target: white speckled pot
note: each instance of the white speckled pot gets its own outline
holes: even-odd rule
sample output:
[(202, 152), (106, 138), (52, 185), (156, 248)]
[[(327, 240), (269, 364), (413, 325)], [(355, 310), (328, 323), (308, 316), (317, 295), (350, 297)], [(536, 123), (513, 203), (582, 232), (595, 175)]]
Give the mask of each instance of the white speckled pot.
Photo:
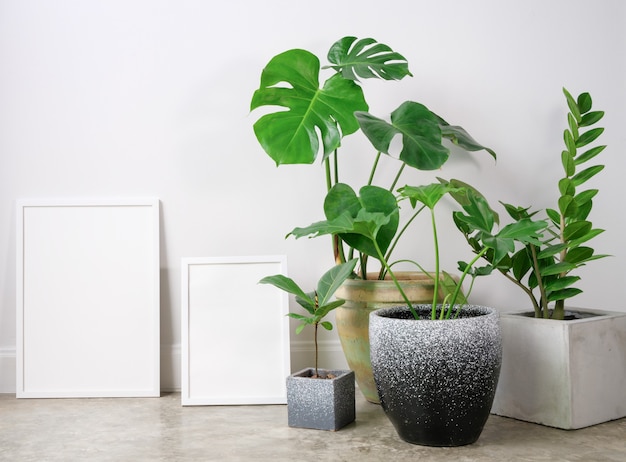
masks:
[(307, 368), (291, 375), (287, 379), (288, 426), (293, 427), (335, 431), (347, 425), (355, 420), (355, 381), (354, 372), (347, 370), (327, 370), (319, 369), (320, 375), (325, 376), (331, 372), (335, 377), (331, 379), (320, 379), (311, 377), (314, 373), (314, 368)]
[(423, 319), (415, 320), (407, 307), (386, 308), (373, 312), (370, 317), (370, 342), (372, 367), (382, 407), (401, 438), (410, 443), (431, 446), (459, 446), (473, 443), (478, 439), (489, 416), (500, 372), (502, 350), (498, 312), (492, 308), (466, 305), (458, 319), (430, 321), (430, 305), (417, 305), (416, 309)]

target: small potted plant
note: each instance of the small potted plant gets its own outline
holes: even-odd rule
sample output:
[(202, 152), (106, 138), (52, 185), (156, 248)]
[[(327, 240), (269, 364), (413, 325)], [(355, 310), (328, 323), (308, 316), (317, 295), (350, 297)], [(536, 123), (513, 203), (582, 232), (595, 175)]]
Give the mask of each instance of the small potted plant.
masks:
[[(371, 114), (364, 93), (364, 81), (370, 79), (393, 81), (411, 76), (406, 57), (371, 38), (359, 39), (347, 35), (332, 45), (327, 56), (329, 65), (322, 67), (317, 56), (304, 49), (291, 49), (274, 56), (263, 69), (259, 88), (255, 91), (251, 101), (251, 110), (267, 109), (254, 124), (254, 132), (263, 150), (278, 164), (312, 164), (320, 157), (326, 180), (327, 195), (324, 204), (324, 214), (329, 221), (339, 216), (346, 210), (354, 211), (358, 192), (368, 211), (386, 213), (390, 219), (379, 231), (376, 242), (389, 262), (399, 240), (420, 210), (401, 216), (394, 193), (405, 167), (428, 171), (439, 169), (447, 160), (450, 154), (447, 142), (469, 151), (487, 150), (495, 159), (495, 153), (477, 142), (461, 127), (450, 124), (418, 102), (406, 101), (391, 113), (389, 121)], [(356, 233), (331, 233), (334, 263), (340, 264), (354, 257), (360, 259), (356, 277), (348, 280), (336, 294), (347, 302), (336, 311), (336, 320), (339, 337), (349, 366), (355, 373), (359, 388), (369, 402), (378, 402), (370, 361), (368, 328), (370, 312), (379, 307), (404, 302), (395, 281), (387, 280), (388, 274), (372, 244)], [(343, 137), (361, 131), (372, 145), (371, 172), (357, 185), (349, 185), (342, 180), (342, 172), (350, 170), (339, 152)], [(413, 302), (427, 302), (432, 299), (434, 287), (432, 277), (420, 270), (396, 273), (404, 294)], [(398, 171), (392, 179), (380, 176), (380, 166), (387, 162)], [(400, 139), (400, 152), (392, 152), (392, 138)], [(359, 156), (357, 163), (367, 162), (367, 157)], [(445, 285), (450, 282), (448, 276), (443, 276)], [(405, 257), (403, 261), (415, 260)]]
[(491, 236), (489, 227), (457, 221), (458, 226), (475, 252), (482, 254), (491, 267), (517, 286), (528, 296), (532, 310), (502, 315), (503, 345), (503, 362), (501, 380), (495, 399), (493, 413), (565, 429), (575, 429), (626, 416), (626, 364), (623, 355), (626, 350), (626, 314), (595, 309), (576, 309), (565, 302), (582, 292), (576, 285), (581, 279), (575, 272), (581, 267), (606, 255), (597, 255), (589, 242), (604, 230), (594, 228), (589, 218), (598, 189), (582, 189), (586, 182), (604, 169), (602, 164), (590, 165), (607, 146), (594, 144), (605, 130), (596, 126), (605, 112), (592, 110), (592, 99), (588, 92), (575, 97), (563, 89), (569, 111), (567, 117), (568, 126), (564, 133), (565, 150), (561, 153), (563, 176), (558, 182), (559, 197), (555, 208), (546, 209), (542, 219), (538, 221), (539, 211), (532, 212), (530, 208), (504, 204), (505, 210), (515, 223), (535, 223), (543, 227), (543, 238), (538, 242), (518, 242), (499, 253), (484, 250)]
[(354, 259), (333, 267), (321, 277), (314, 292), (306, 293), (290, 278), (280, 274), (263, 278), (260, 283), (270, 284), (295, 296), (297, 303), (303, 307), (308, 314), (291, 313), (287, 315), (301, 322), (296, 329), (297, 335), (307, 326), (312, 325), (314, 329), (315, 361), (313, 368), (307, 368), (289, 376), (287, 380), (288, 426), (335, 431), (354, 421), (355, 417), (355, 390), (354, 373), (349, 370), (328, 370), (318, 368), (318, 331), (319, 325), (328, 330), (332, 330), (332, 323), (323, 319), (331, 312), (346, 301), (332, 299), (338, 287), (352, 275), (358, 260)]

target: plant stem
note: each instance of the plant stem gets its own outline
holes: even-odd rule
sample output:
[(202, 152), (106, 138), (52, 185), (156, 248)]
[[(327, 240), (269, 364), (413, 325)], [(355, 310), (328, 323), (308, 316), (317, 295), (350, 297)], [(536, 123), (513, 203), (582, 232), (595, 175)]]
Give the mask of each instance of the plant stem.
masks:
[(406, 165), (404, 162), (403, 162), (390, 188), (388, 189), (392, 192), (395, 188), (404, 169)]
[(373, 166), (371, 170), (367, 185), (371, 185), (373, 181), (374, 175), (382, 153), (379, 151), (376, 156), (374, 162)]
[(532, 291), (513, 277), (504, 271), (503, 270), (499, 270), (501, 274), (519, 287), (528, 295), (532, 302), (536, 318), (541, 317), (541, 309), (537, 300)]
[[(440, 265), (439, 256), (439, 249), (437, 231), (436, 225), (435, 214), (434, 209), (430, 209), (431, 213), (431, 220), (433, 232), (434, 245), (435, 253), (435, 271), (434, 290), (431, 313), (431, 319), (434, 320), (436, 319), (436, 309), (439, 290), (439, 274), (440, 270), (439, 265)], [(445, 306), (442, 306), (442, 311), (444, 310)]]
[(315, 375), (319, 377), (318, 368), (318, 340), (317, 336), (318, 332), (318, 324), (317, 321), (314, 325), (314, 337), (315, 357)]
[[(397, 235), (396, 235), (385, 256), (386, 259), (389, 260), (392, 253), (398, 243), (400, 238), (404, 233), (412, 222), (418, 215), (426, 206), (422, 204), (422, 207), (417, 210), (403, 227)], [(383, 279), (385, 270), (382, 266), (379, 275), (379, 279)]]
[(536, 248), (533, 244), (529, 244), (530, 249), (533, 262), (533, 265), (536, 276), (537, 281), (540, 292), (540, 311), (544, 318), (549, 318), (549, 313), (547, 305), (547, 300), (545, 290), (540, 273), (540, 268), (538, 262)]
[(379, 245), (374, 238), (373, 242), (378, 255), (381, 262), (383, 264), (394, 283), (415, 319), (419, 319), (419, 316), (417, 312), (414, 308), (400, 284), (383, 255)]

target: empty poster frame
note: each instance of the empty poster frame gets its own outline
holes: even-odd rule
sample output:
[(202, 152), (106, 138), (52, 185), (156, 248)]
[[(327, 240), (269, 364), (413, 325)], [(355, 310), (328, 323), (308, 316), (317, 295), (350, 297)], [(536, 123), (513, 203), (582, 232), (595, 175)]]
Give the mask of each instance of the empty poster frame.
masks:
[(17, 201), (17, 337), (16, 397), (21, 398), (122, 397), (160, 397), (160, 320), (159, 201), (155, 198), (134, 199), (22, 200)]
[(286, 274), (286, 256), (261, 256), (257, 257), (183, 258), (181, 267), (182, 279), (182, 384), (181, 397), (182, 405), (231, 405), (286, 404), (286, 378), (290, 373), (290, 355), (288, 309), (288, 294), (272, 286), (258, 283), (263, 277), (274, 274)]

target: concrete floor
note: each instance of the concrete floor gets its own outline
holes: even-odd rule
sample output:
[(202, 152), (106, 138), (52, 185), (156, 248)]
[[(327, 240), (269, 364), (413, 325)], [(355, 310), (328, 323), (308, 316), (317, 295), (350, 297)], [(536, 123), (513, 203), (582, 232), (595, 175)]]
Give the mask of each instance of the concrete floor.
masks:
[(127, 461), (131, 462), (154, 461), (309, 461), (313, 460), (338, 461), (440, 461), (451, 460), (464, 462), (475, 461), (626, 461), (626, 418), (576, 431), (564, 431), (491, 415), (480, 439), (473, 445), (457, 448), (430, 448), (411, 445), (400, 440), (379, 406), (368, 403), (361, 396), (357, 395), (357, 421), (337, 432), (288, 428), (286, 406), (181, 407), (179, 394), (164, 394), (162, 398), (56, 399), (15, 399), (14, 395), (0, 395), (0, 461), (14, 462), (77, 461)]

